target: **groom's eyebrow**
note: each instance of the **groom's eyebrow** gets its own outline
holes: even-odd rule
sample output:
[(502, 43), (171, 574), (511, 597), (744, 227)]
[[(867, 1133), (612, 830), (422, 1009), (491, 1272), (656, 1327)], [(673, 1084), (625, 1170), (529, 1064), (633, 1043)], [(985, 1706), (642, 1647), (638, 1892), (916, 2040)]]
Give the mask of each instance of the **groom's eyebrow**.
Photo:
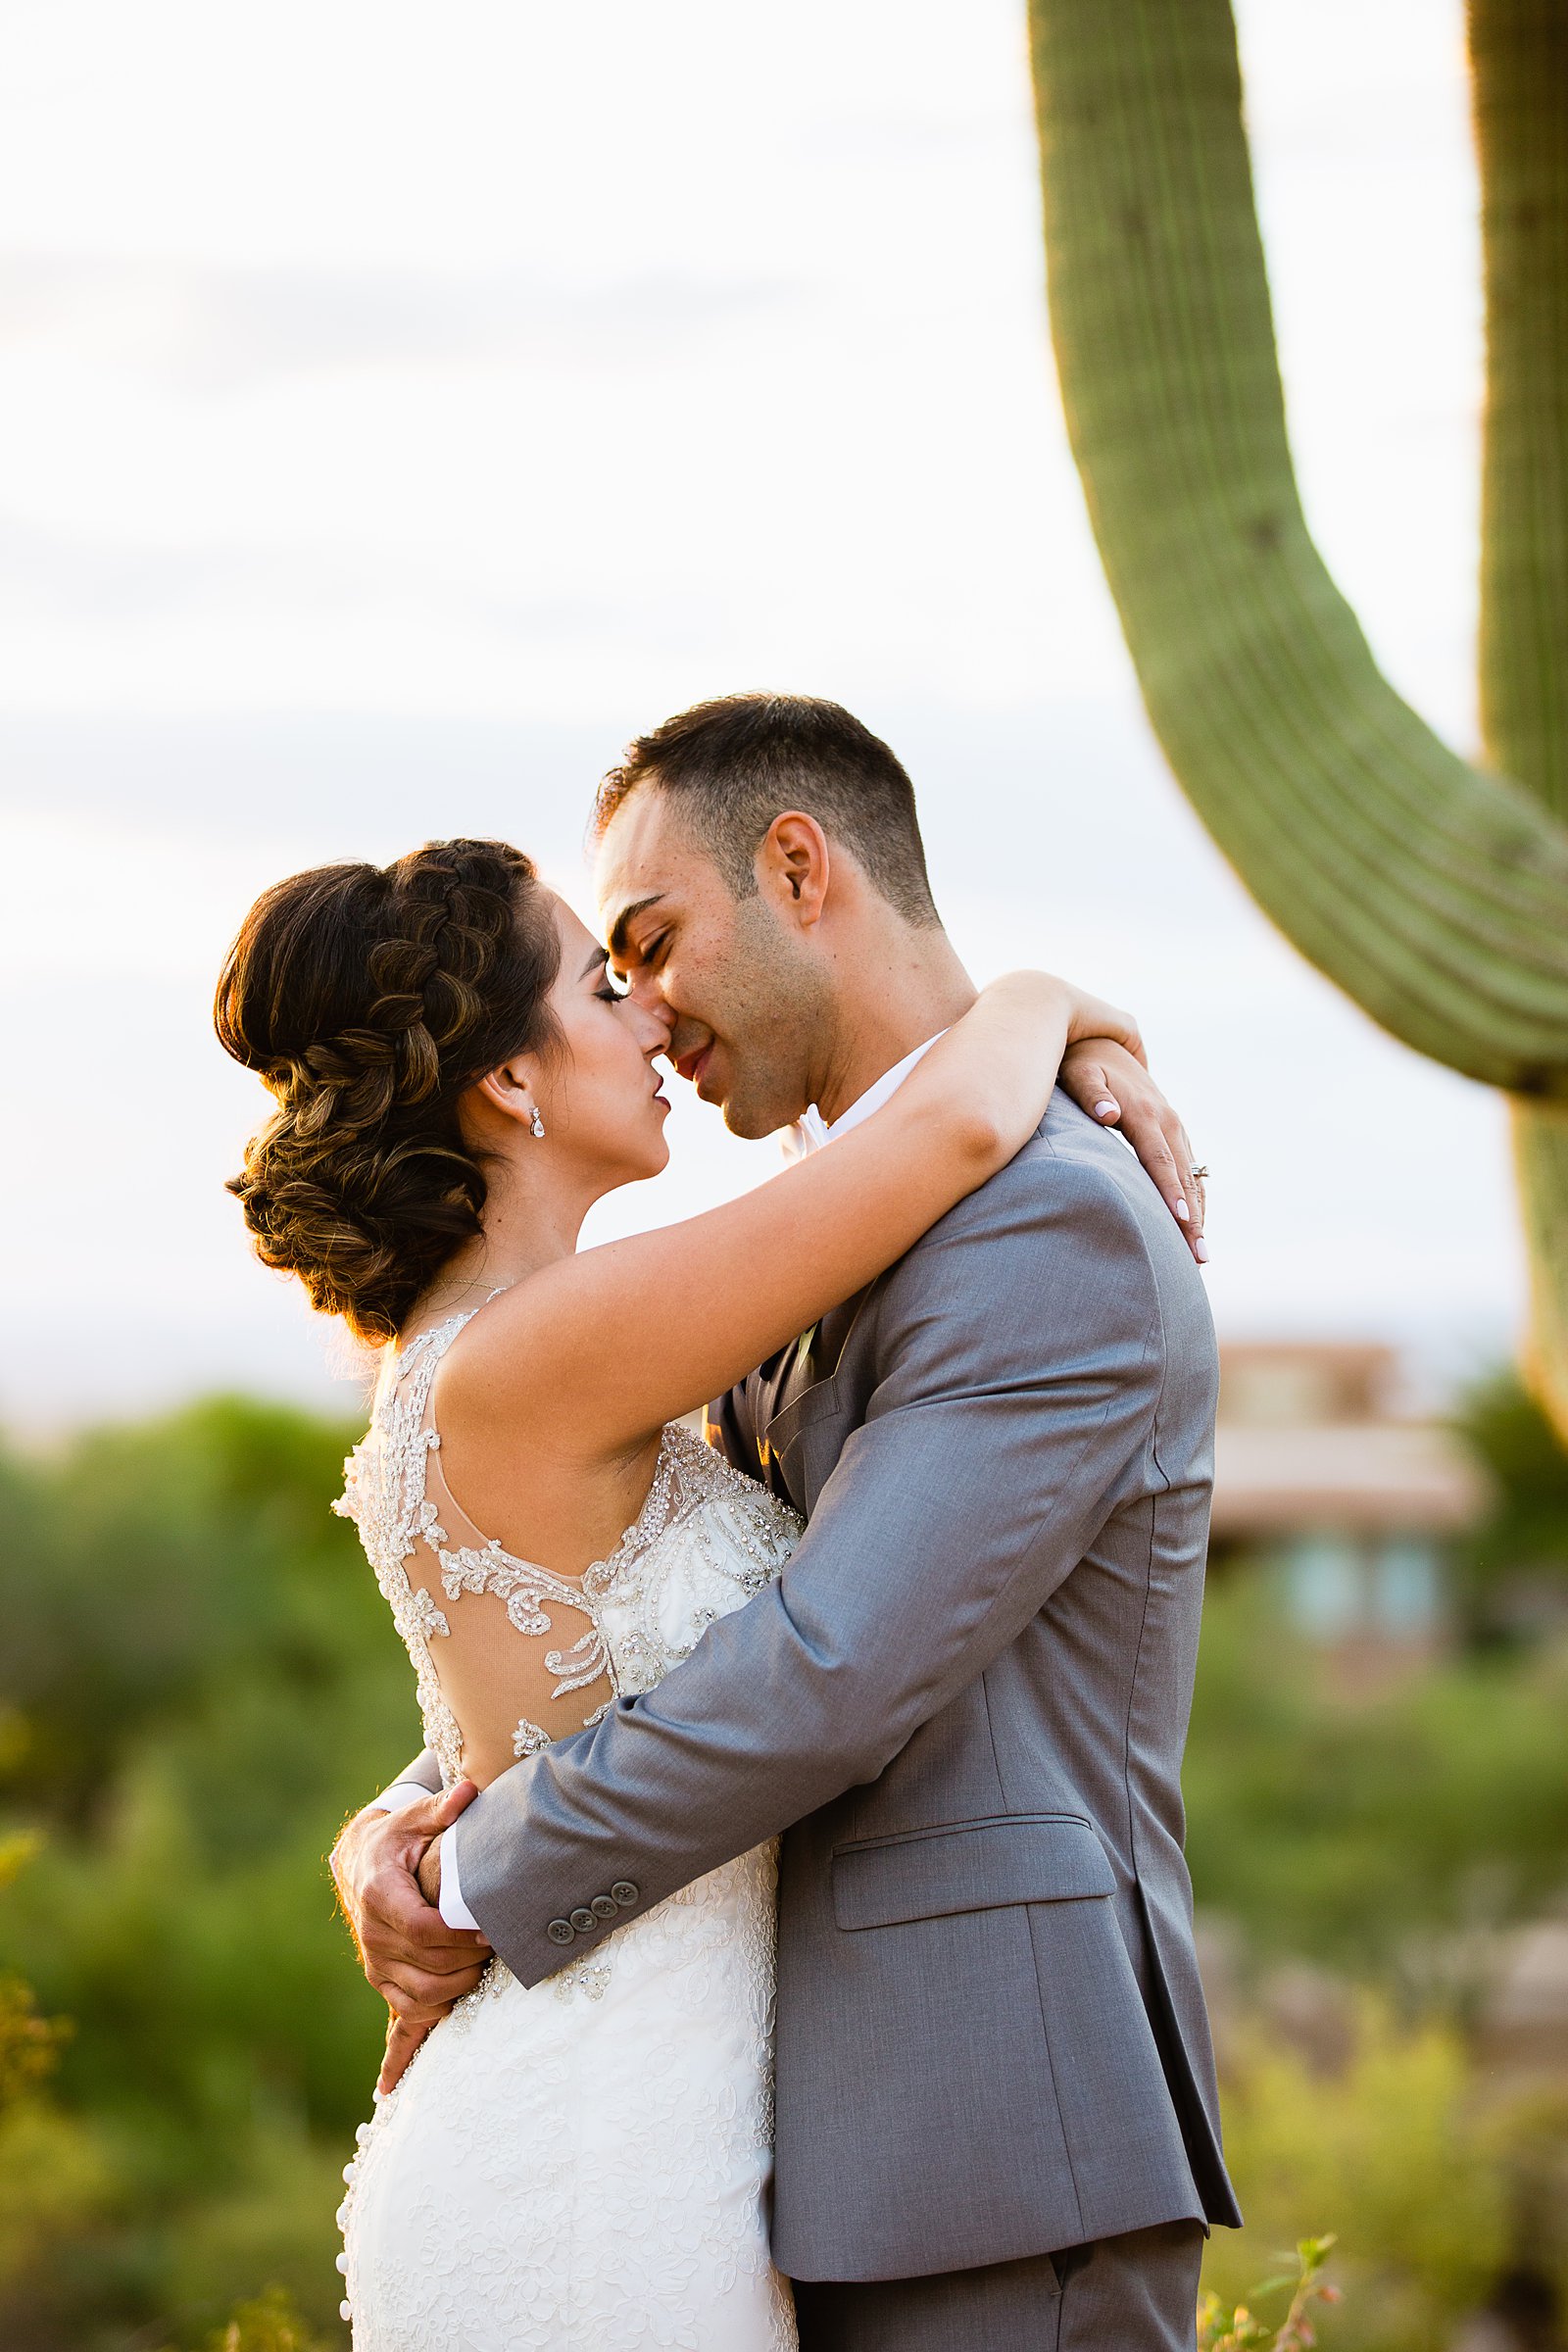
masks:
[(662, 902), (666, 894), (659, 892), (632, 903), (620, 910), (610, 933), (609, 954), (621, 961), (626, 955), (629, 925), (643, 912)]

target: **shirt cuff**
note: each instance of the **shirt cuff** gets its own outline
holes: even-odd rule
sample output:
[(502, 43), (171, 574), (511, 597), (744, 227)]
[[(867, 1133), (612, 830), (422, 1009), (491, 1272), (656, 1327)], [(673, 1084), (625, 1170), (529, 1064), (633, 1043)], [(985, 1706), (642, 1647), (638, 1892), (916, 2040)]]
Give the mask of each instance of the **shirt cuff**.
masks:
[(479, 1924), (465, 1901), (462, 1893), (455, 1837), (449, 1831), (443, 1838), (441, 1851), (441, 1880), (438, 1909), (445, 1924), (455, 1929), (479, 1931)]
[(416, 1801), (430, 1797), (435, 1792), (416, 1781), (403, 1780), (392, 1785), (385, 1790), (370, 1800), (365, 1809), (380, 1809), (395, 1814)]

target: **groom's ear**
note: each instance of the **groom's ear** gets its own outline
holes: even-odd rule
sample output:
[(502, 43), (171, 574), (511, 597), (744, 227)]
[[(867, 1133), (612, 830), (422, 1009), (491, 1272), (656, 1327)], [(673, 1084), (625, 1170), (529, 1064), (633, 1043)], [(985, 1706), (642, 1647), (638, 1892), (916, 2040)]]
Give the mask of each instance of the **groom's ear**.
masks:
[(776, 815), (758, 849), (755, 862), (760, 890), (785, 920), (803, 929), (812, 928), (821, 917), (831, 876), (831, 855), (826, 835), (815, 819), (803, 811), (789, 810)]

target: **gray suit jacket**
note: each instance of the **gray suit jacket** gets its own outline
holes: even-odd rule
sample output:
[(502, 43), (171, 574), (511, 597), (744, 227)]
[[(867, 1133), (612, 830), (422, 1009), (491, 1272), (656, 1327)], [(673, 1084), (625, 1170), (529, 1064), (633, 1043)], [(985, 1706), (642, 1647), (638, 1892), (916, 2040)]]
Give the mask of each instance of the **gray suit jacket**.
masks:
[(1059, 1095), (1025, 1150), (877, 1282), (724, 1400), (713, 1416), (730, 1458), (793, 1496), (810, 1523), (780, 1583), (712, 1628), (657, 1689), (501, 1777), (463, 1815), (455, 1831), (464, 1894), (514, 1973), (532, 1984), (598, 1937), (597, 1920), (564, 1951), (548, 1930), (614, 1886), (626, 1918), (781, 1830), (774, 2254), (784, 2272), (807, 2279), (897, 2278), (987, 2264), (1177, 2219), (1239, 2221), (1222, 2159), (1209, 2035), (1193, 1944), (1179, 1775), (1198, 1642), (1210, 1485), (1217, 1356), (1201, 1282), (1166, 1210), (1129, 1153)]

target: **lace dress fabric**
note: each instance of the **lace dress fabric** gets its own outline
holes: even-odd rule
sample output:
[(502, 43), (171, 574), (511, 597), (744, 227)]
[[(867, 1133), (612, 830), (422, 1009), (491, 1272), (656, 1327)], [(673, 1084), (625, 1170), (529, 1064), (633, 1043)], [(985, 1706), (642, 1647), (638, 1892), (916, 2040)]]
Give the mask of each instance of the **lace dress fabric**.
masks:
[[(522, 1987), (501, 1961), (434, 2031), (360, 2134), (343, 2208), (345, 2306), (358, 2352), (795, 2352), (794, 2310), (767, 2250), (776, 1851), (771, 1844), (735, 1859), (606, 1936), (583, 1958), (534, 1987)], [(706, 1627), (776, 1577), (800, 1531), (794, 1516), (679, 1424), (665, 1429), (647, 1501), (613, 1552), (575, 1584), (513, 1557), (492, 1542), (454, 1545), (426, 1485), (439, 1441), (430, 1410), (435, 1369), (469, 1316), (459, 1316), (409, 1345), (388, 1365), (366, 1441), (350, 1458), (341, 1511), (354, 1519), (414, 1665), (427, 1741), (449, 1786), (463, 1772), (464, 1731), (442, 1690), (436, 1655), (467, 1594), (491, 1594), (537, 1663), (539, 1642), (553, 1693), (646, 1690), (696, 1644)], [(523, 1712), (511, 1740), (519, 1757), (548, 1742)], [(429, 1561), (443, 1598), (420, 1579)]]

